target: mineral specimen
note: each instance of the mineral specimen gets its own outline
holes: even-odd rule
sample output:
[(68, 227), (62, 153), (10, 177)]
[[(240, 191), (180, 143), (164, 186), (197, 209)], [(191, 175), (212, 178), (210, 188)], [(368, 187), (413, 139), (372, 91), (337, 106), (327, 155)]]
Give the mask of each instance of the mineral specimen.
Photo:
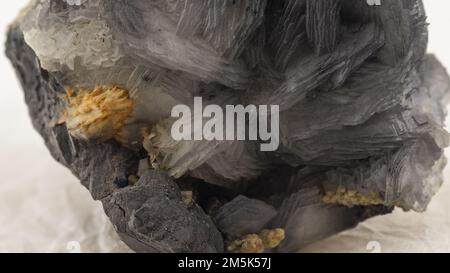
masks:
[[(427, 33), (425, 12), (421, 0), (384, 0), (380, 6), (369, 6), (365, 0), (125, 0), (33, 0), (9, 28), (6, 51), (22, 84), (34, 126), (41, 135), (54, 158), (69, 168), (91, 193), (93, 198), (100, 201), (123, 241), (137, 252), (291, 252), (315, 241), (352, 227), (370, 217), (391, 212), (395, 206), (407, 210), (424, 211), (442, 182), (441, 172), (445, 164), (443, 149), (448, 145), (449, 137), (444, 127), (450, 84), (446, 71), (434, 56), (426, 55)], [(236, 104), (279, 105), (280, 148), (273, 152), (260, 152), (261, 140), (235, 141), (202, 140), (176, 141), (171, 136), (171, 109), (178, 104), (192, 106), (195, 97), (201, 97), (204, 103), (222, 106)]]

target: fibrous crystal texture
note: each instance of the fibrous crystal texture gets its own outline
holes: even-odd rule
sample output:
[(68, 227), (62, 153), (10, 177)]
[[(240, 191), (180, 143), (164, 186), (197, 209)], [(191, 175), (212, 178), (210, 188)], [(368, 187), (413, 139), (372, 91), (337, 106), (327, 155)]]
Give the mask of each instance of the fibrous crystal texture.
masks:
[[(21, 81), (34, 126), (40, 132), (53, 156), (73, 171), (96, 200), (100, 200), (123, 241), (136, 251), (161, 252), (291, 252), (315, 241), (352, 227), (370, 217), (391, 212), (395, 207), (423, 212), (442, 183), (441, 172), (446, 162), (442, 152), (450, 140), (444, 126), (450, 83), (446, 71), (434, 56), (426, 55), (427, 33), (425, 12), (421, 0), (383, 0), (380, 6), (371, 6), (364, 0), (127, 0), (33, 0), (11, 26), (8, 34), (7, 51)], [(170, 135), (172, 107), (180, 104), (192, 106), (195, 97), (202, 97), (204, 103), (222, 106), (233, 104), (279, 105), (280, 145), (275, 152), (260, 152), (258, 141), (175, 141)]]

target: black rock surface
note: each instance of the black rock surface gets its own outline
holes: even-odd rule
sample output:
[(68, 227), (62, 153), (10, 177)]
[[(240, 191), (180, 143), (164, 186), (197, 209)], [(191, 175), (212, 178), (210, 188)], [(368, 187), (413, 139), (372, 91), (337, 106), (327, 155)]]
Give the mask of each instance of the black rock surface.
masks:
[[(423, 212), (443, 181), (442, 170), (446, 162), (443, 151), (450, 141), (444, 126), (450, 91), (450, 80), (445, 69), (434, 56), (425, 54), (428, 36), (422, 0), (383, 0), (381, 6), (370, 6), (363, 0), (253, 0), (231, 1), (212, 0), (146, 1), (83, 0), (79, 1), (57, 0), (33, 1), (10, 27), (5, 50), (20, 79), (34, 127), (42, 136), (53, 157), (73, 172), (96, 200), (100, 200), (122, 240), (134, 250), (141, 252), (224, 252), (230, 244), (236, 251), (263, 251), (259, 247), (273, 229), (284, 234), (267, 244), (266, 251), (293, 252), (308, 244), (353, 227), (365, 219), (391, 212), (395, 207)], [(259, 151), (259, 141), (173, 141), (170, 137), (170, 109), (177, 104), (192, 105), (193, 97), (203, 97), (206, 103), (280, 105), (280, 148), (270, 153)], [(86, 126), (76, 117), (69, 118), (73, 90), (77, 96), (93, 94), (95, 90), (114, 96), (113, 90), (127, 93), (130, 116), (118, 130), (93, 123)]]
[(122, 240), (132, 249), (139, 252), (220, 252), (224, 251), (222, 237), (208, 216), (196, 205), (187, 205), (182, 202), (180, 190), (170, 177), (160, 172), (154, 171), (149, 171), (132, 187), (122, 188), (115, 182), (121, 179), (127, 180), (128, 175), (136, 172), (139, 157), (135, 152), (121, 147), (114, 141), (98, 144), (89, 144), (78, 141), (70, 137), (64, 125), (53, 126), (53, 120), (56, 114), (64, 89), (48, 72), (40, 68), (39, 61), (34, 53), (23, 40), (22, 32), (17, 28), (11, 28), (8, 34), (7, 54), (13, 63), (25, 92), (25, 99), (28, 104), (34, 127), (43, 137), (48, 148), (54, 158), (67, 167), (79, 178), (81, 182), (91, 193), (94, 199), (102, 201), (106, 213), (110, 218)]

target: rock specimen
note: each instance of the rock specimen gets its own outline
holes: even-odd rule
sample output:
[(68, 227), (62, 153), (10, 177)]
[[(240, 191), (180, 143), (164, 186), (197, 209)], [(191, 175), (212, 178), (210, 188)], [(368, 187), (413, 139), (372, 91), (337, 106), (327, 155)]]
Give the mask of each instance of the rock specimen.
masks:
[[(443, 149), (448, 145), (449, 137), (443, 127), (450, 86), (446, 71), (434, 56), (426, 55), (427, 33), (424, 10), (421, 0), (383, 0), (381, 6), (369, 6), (365, 0), (248, 0), (234, 1), (212, 0), (33, 0), (9, 28), (6, 51), (22, 84), (34, 126), (43, 137), (53, 157), (73, 171), (96, 200), (100, 200), (122, 239), (134, 250), (145, 252), (260, 252), (264, 251), (285, 252), (295, 251), (305, 245), (349, 228), (370, 217), (391, 212), (395, 206), (407, 210), (424, 211), (442, 182), (441, 171), (445, 164)], [(259, 141), (174, 141), (170, 136), (171, 110), (176, 104), (192, 105), (194, 97), (201, 97), (205, 103), (223, 106), (230, 104), (278, 105), (280, 109), (280, 148), (274, 152), (260, 152)]]

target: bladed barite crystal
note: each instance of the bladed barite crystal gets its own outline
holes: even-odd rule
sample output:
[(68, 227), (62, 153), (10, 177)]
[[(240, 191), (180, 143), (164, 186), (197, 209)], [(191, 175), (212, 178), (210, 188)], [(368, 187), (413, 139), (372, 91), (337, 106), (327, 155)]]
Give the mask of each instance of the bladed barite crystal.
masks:
[[(9, 29), (6, 52), (16, 70), (23, 87), (34, 126), (43, 137), (52, 155), (75, 174), (96, 200), (100, 200), (123, 241), (138, 252), (184, 252), (263, 251), (288, 252), (351, 227), (370, 217), (391, 212), (394, 207), (423, 212), (442, 182), (442, 170), (446, 162), (443, 151), (450, 139), (443, 126), (450, 92), (450, 81), (446, 71), (434, 56), (425, 54), (427, 42), (426, 18), (421, 0), (383, 0), (381, 6), (370, 6), (363, 0), (248, 0), (236, 1), (214, 0), (32, 0)], [(260, 152), (258, 141), (175, 141), (170, 137), (171, 108), (180, 104), (191, 106), (195, 97), (201, 97), (206, 105), (251, 104), (280, 105), (280, 148), (274, 152)]]

